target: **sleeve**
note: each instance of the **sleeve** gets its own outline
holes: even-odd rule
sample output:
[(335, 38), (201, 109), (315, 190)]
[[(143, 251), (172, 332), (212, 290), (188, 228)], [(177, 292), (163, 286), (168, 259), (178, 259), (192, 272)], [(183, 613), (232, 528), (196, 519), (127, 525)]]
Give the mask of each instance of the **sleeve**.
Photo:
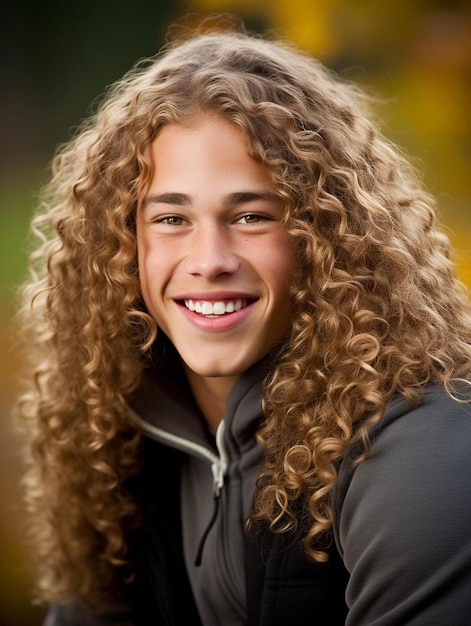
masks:
[(350, 478), (337, 512), (337, 543), (350, 576), (346, 596), (349, 611), (346, 626), (418, 626), (469, 625), (471, 618), (471, 406), (457, 403), (441, 393), (428, 395), (420, 406), (408, 409), (385, 422), (373, 443), (370, 457), (359, 465)]

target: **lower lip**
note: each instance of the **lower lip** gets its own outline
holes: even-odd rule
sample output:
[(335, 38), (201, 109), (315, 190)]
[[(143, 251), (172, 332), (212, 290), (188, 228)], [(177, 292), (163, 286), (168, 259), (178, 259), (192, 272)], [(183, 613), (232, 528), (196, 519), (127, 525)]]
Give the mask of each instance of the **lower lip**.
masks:
[(189, 310), (188, 308), (181, 304), (177, 303), (177, 305), (187, 320), (199, 329), (208, 332), (222, 332), (231, 330), (247, 318), (250, 314), (256, 302), (255, 300), (238, 311), (215, 317), (208, 317)]

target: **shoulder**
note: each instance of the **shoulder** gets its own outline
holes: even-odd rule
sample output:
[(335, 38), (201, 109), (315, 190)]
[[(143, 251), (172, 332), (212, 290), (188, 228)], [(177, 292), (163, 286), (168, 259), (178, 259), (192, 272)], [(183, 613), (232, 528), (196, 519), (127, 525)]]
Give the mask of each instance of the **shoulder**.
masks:
[[(423, 484), (429, 478), (436, 477), (434, 485), (436, 490), (443, 486), (449, 489), (447, 479), (451, 473), (460, 468), (464, 469), (468, 467), (471, 442), (471, 403), (459, 402), (453, 399), (442, 388), (435, 387), (425, 390), (419, 403), (411, 404), (404, 399), (395, 400), (387, 409), (384, 417), (378, 426), (371, 433), (371, 454), (367, 462), (360, 464), (352, 476), (352, 481), (368, 481), (379, 471), (382, 479), (396, 483), (402, 480), (402, 489), (406, 486), (413, 488), (415, 483)], [(470, 473), (466, 470), (462, 478), (470, 477)]]
[(413, 404), (402, 398), (397, 399), (390, 403), (380, 423), (373, 428), (370, 434), (371, 444), (371, 452), (369, 458), (352, 471), (351, 462), (355, 455), (355, 450), (351, 449), (346, 455), (339, 473), (339, 497), (342, 498), (351, 483), (366, 480), (380, 469), (382, 478), (390, 477), (397, 480), (398, 476), (414, 470), (413, 475), (422, 475), (426, 469), (431, 471), (443, 465), (447, 466), (467, 460), (471, 438), (471, 402), (459, 402), (451, 398), (441, 387), (430, 387), (425, 390), (418, 404)]
[(353, 454), (346, 456), (339, 473), (339, 481), (334, 501), (338, 521), (345, 520), (344, 515), (353, 506), (359, 516), (358, 503), (362, 504), (363, 515), (380, 515), (385, 506), (394, 506), (394, 516), (398, 522), (405, 511), (397, 510), (397, 504), (407, 501), (407, 519), (409, 526), (412, 521), (413, 510), (420, 511), (421, 524), (426, 509), (433, 509), (437, 502), (441, 502), (441, 507), (470, 492), (471, 486), (471, 404), (454, 401), (443, 389), (434, 387), (426, 390), (419, 404), (411, 404), (402, 398), (392, 402), (380, 424), (371, 433), (371, 452), (369, 457), (352, 470), (351, 465)]
[[(425, 389), (419, 402), (414, 405), (403, 398), (392, 401), (386, 410), (385, 415), (378, 427), (373, 431), (372, 436), (374, 445), (380, 445), (382, 440), (387, 439), (406, 430), (411, 434), (420, 434), (421, 438), (439, 439), (441, 435), (453, 436), (457, 429), (461, 431), (471, 429), (471, 390), (469, 391), (469, 402), (459, 401), (453, 398), (440, 386), (433, 386)], [(435, 429), (429, 427), (433, 424)]]
[[(371, 455), (352, 471), (349, 457), (345, 459), (339, 475), (339, 481), (333, 501), (335, 539), (351, 577), (349, 587), (352, 615), (360, 613), (379, 616), (396, 615), (397, 623), (438, 624), (438, 621), (407, 621), (403, 614), (412, 598), (432, 615), (444, 615), (449, 610), (456, 618), (455, 624), (461, 624), (455, 611), (462, 610), (471, 611), (471, 600), (461, 596), (459, 589), (467, 590), (471, 583), (471, 497), (471, 405), (454, 401), (441, 388), (430, 388), (424, 393), (420, 403), (412, 405), (404, 400), (397, 400), (391, 404), (381, 422), (372, 433)], [(418, 605), (410, 605), (409, 610), (418, 611)], [(454, 607), (444, 599), (446, 595), (454, 603)], [(453, 579), (455, 586), (451, 591), (449, 585)]]

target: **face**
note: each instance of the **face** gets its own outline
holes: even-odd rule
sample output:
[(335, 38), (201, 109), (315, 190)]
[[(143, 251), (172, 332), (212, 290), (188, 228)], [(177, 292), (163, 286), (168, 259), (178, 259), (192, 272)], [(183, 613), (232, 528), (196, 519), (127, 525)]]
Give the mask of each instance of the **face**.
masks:
[(203, 118), (191, 126), (172, 124), (163, 128), (148, 153), (153, 173), (151, 182), (139, 204), (137, 215), (137, 238), (139, 269), (142, 292), (148, 311), (172, 342), (193, 379), (219, 377), (234, 380), (246, 369), (267, 354), (288, 328), (290, 312), (288, 289), (292, 268), (292, 254), (288, 236), (281, 222), (283, 207), (276, 195), (274, 186), (266, 170), (248, 155), (244, 132), (223, 119)]

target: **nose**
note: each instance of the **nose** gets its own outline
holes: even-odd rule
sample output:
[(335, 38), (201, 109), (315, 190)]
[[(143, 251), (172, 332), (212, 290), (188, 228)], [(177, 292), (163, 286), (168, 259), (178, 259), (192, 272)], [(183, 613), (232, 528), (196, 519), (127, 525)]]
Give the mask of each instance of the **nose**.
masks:
[(218, 277), (225, 274), (229, 275), (236, 273), (240, 266), (240, 261), (238, 257), (235, 253), (234, 247), (229, 234), (224, 231), (223, 227), (213, 224), (201, 226), (193, 233), (186, 256), (185, 267), (186, 271), (191, 274), (200, 276), (208, 280), (213, 280)]

